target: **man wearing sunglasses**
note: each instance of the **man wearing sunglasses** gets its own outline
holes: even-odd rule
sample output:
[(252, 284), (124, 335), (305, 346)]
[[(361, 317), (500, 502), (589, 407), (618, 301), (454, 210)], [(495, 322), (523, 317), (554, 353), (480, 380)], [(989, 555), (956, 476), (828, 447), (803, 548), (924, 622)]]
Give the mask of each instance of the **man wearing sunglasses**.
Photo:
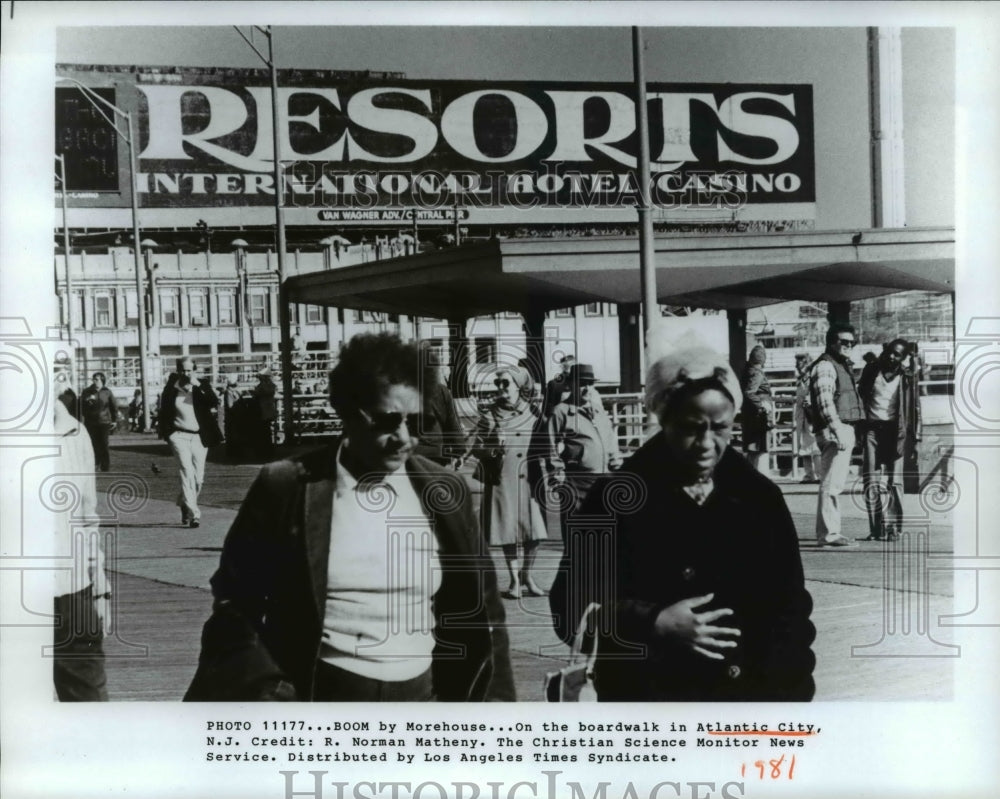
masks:
[(841, 323), (833, 323), (827, 333), (825, 351), (810, 369), (810, 397), (813, 428), (820, 452), (816, 534), (819, 545), (826, 548), (858, 547), (854, 540), (841, 534), (841, 519), (839, 499), (847, 480), (856, 437), (855, 426), (865, 417), (855, 381), (850, 355), (857, 343), (853, 326)]
[(389, 334), (355, 336), (344, 349), (330, 377), (330, 401), (343, 422), (344, 436), (327, 448), (263, 467), (226, 538), (218, 570), (212, 579), (214, 610), (204, 629), (199, 667), (186, 699), (206, 701), (474, 701), (515, 699), (503, 610), (497, 591), (495, 570), (483, 544), (464, 478), (413, 452), (421, 428), (422, 374), (417, 347)]

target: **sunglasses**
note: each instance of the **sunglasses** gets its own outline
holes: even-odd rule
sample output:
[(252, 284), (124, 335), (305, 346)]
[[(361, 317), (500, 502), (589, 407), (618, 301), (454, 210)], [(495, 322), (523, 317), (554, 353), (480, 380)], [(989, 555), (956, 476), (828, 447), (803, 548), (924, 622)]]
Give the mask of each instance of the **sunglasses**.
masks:
[(494, 379), (494, 385), (500, 389), (504, 389), (508, 388), (511, 384), (509, 380), (505, 379)]
[(397, 432), (401, 426), (405, 423), (410, 434), (417, 435), (424, 427), (424, 414), (419, 413), (409, 414), (403, 414), (399, 412), (370, 413), (363, 410), (359, 411), (362, 416), (366, 420), (373, 431), (380, 434), (389, 434)]
[(842, 346), (854, 346), (856, 343), (856, 341), (852, 339), (838, 339), (838, 344)]

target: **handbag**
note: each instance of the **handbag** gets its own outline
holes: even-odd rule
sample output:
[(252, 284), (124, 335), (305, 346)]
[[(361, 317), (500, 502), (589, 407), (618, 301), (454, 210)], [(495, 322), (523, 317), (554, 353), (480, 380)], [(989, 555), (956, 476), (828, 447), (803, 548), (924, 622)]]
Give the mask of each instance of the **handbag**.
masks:
[(492, 426), (485, 437), (489, 449), (477, 456), (478, 462), (473, 475), (474, 479), (486, 485), (497, 486), (501, 484), (505, 452), (499, 437), (499, 425), (495, 414), (491, 410)]
[(496, 450), (491, 450), (490, 455), (478, 458), (478, 462), (472, 477), (486, 485), (496, 486), (500, 485), (502, 472), (504, 455), (502, 451)]
[(582, 650), (585, 637), (592, 615), (599, 611), (600, 605), (592, 602), (584, 613), (576, 631), (572, 645), (569, 664), (557, 671), (547, 673), (544, 679), (546, 702), (597, 702), (597, 693), (594, 683), (594, 668), (597, 657), (598, 643), (598, 635), (594, 634), (590, 653), (584, 655)]

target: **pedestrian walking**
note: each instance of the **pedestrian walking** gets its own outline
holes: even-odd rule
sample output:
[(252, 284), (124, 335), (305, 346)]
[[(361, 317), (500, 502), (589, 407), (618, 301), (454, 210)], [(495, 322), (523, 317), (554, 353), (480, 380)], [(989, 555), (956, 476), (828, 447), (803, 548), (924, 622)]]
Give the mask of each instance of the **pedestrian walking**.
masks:
[[(864, 410), (863, 467), (864, 492), (869, 524), (869, 535), (865, 540), (894, 542), (902, 530), (903, 511), (897, 475), (897, 466), (908, 440), (919, 440), (921, 432), (920, 404), (916, 378), (913, 371), (903, 367), (909, 351), (909, 343), (902, 338), (885, 345), (877, 360), (865, 366), (858, 384), (858, 390)], [(885, 480), (883, 485), (879, 475), (880, 468)]]
[(659, 701), (808, 701), (814, 696), (812, 600), (806, 589), (795, 527), (780, 490), (729, 447), (736, 410), (741, 404), (739, 385), (725, 358), (705, 348), (682, 349), (653, 363), (646, 378), (646, 406), (659, 420), (660, 430), (627, 460), (619, 474), (603, 476), (590, 491), (581, 510), (586, 519), (601, 520), (572, 530), (549, 600), (558, 637), (570, 644), (584, 612), (593, 603), (599, 605), (594, 682), (600, 701), (638, 702)]
[(252, 389), (251, 394), (256, 404), (256, 418), (254, 424), (254, 449), (259, 457), (269, 459), (273, 456), (274, 448), (274, 436), (273, 425), (278, 416), (276, 394), (277, 390), (269, 368), (264, 367), (259, 370), (257, 376), (258, 384)]
[(214, 612), (204, 628), (198, 669), (185, 698), (196, 701), (514, 701), (515, 695), (503, 606), (497, 595), (495, 570), (484, 549), (470, 497), (462, 478), (412, 451), (422, 403), (419, 351), (392, 334), (355, 336), (347, 345), (330, 377), (330, 401), (344, 423), (344, 436), (326, 447), (264, 467), (248, 493), (225, 540), (218, 570), (211, 579)]
[(417, 452), (439, 464), (455, 468), (460, 464), (467, 448), (466, 441), (467, 435), (459, 419), (452, 394), (447, 384), (447, 367), (437, 364), (425, 365), (422, 428), (418, 431), (419, 439)]
[(105, 568), (105, 557), (98, 522), (93, 445), (73, 413), (76, 403), (75, 392), (67, 390), (59, 394), (54, 406), (53, 428), (54, 440), (59, 449), (58, 466), (60, 484), (71, 483), (76, 501), (55, 513), (55, 554), (72, 568), (54, 570), (54, 614), (53, 681), (59, 701), (108, 701), (103, 640), (109, 618), (110, 585)]
[(819, 482), (820, 453), (808, 418), (809, 406), (809, 368), (811, 360), (807, 353), (800, 353), (795, 356), (797, 376), (795, 402), (793, 410), (794, 439), (796, 443), (796, 455), (804, 467), (804, 476), (801, 482), (805, 484), (814, 484)]
[(827, 547), (855, 547), (857, 542), (841, 533), (842, 522), (839, 501), (847, 479), (856, 438), (855, 426), (863, 419), (863, 411), (854, 376), (853, 364), (849, 356), (856, 344), (854, 327), (844, 323), (833, 323), (826, 335), (826, 350), (810, 369), (810, 397), (811, 421), (820, 452), (820, 463), (816, 534), (819, 545)]
[(752, 348), (741, 376), (741, 387), (743, 398), (740, 415), (742, 442), (744, 455), (754, 468), (766, 475), (770, 472), (768, 456), (768, 435), (773, 426), (774, 404), (769, 382), (765, 372), (766, 350), (763, 345), (758, 344)]
[(143, 432), (142, 422), (143, 410), (143, 401), (141, 389), (136, 389), (128, 407), (129, 432)]
[[(510, 579), (505, 598), (520, 599), (523, 591), (529, 596), (545, 596), (545, 591), (535, 582), (533, 570), (538, 544), (547, 537), (544, 519), (534, 491), (542, 475), (533, 448), (540, 415), (530, 400), (533, 393), (533, 382), (527, 371), (521, 367), (500, 365), (494, 375), (495, 397), (476, 424), (472, 453), (479, 461), (478, 474), (484, 485), (481, 512), (484, 531), (489, 542), (502, 548)], [(518, 553), (523, 551), (523, 564)]]
[(208, 448), (221, 442), (222, 436), (212, 412), (218, 405), (218, 398), (212, 388), (198, 380), (196, 362), (188, 356), (177, 359), (176, 380), (166, 387), (161, 398), (158, 425), (158, 436), (167, 442), (178, 463), (180, 487), (176, 502), (181, 511), (182, 526), (200, 527), (201, 511), (197, 502), (203, 485)]
[(95, 468), (104, 473), (110, 470), (109, 436), (117, 423), (118, 413), (115, 397), (106, 384), (107, 382), (105, 374), (97, 371), (92, 377), (92, 384), (82, 391), (80, 398), (84, 423), (91, 440), (95, 458)]
[(602, 474), (621, 465), (622, 460), (608, 415), (597, 404), (594, 369), (590, 364), (575, 363), (567, 374), (568, 398), (554, 407), (546, 422), (545, 467), (550, 485), (560, 498), (562, 538), (566, 539), (566, 526), (570, 516), (578, 511), (586, 494)]

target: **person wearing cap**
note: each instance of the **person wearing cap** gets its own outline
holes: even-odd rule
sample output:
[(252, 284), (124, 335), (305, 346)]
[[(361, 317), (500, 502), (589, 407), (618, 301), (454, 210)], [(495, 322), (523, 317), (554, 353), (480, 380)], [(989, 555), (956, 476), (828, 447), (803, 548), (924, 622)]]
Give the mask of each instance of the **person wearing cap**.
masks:
[(610, 421), (600, 404), (600, 400), (594, 387), (595, 377), (591, 364), (577, 363), (570, 367), (567, 377), (569, 396), (553, 408), (545, 424), (547, 435), (545, 465), (550, 484), (560, 497), (562, 537), (565, 541), (567, 519), (577, 510), (590, 487), (609, 469), (619, 468), (622, 461)]
[(814, 696), (812, 600), (805, 587), (796, 531), (781, 491), (730, 446), (735, 415), (742, 401), (739, 384), (725, 358), (705, 347), (682, 349), (653, 362), (646, 379), (646, 404), (661, 426), (616, 474), (604, 476), (589, 492), (580, 511), (590, 523), (571, 530), (550, 599), (555, 628), (562, 641), (571, 642), (586, 607), (598, 603), (596, 683), (599, 701), (808, 701)]
[(180, 357), (176, 363), (176, 380), (169, 381), (161, 397), (157, 425), (159, 437), (167, 442), (179, 465), (180, 489), (176, 502), (181, 510), (182, 526), (200, 527), (201, 514), (198, 501), (204, 481), (207, 449), (223, 441), (213, 412), (218, 408), (218, 398), (211, 386), (197, 377), (197, 364), (191, 357)]
[(262, 467), (224, 541), (219, 567), (211, 579), (214, 609), (204, 628), (198, 669), (185, 698), (190, 701), (515, 701), (503, 604), (498, 597), (496, 571), (483, 543), (465, 478), (414, 452), (422, 405), (420, 356), (417, 346), (388, 333), (351, 338), (330, 375), (330, 402), (343, 422), (344, 436), (321, 448)]

